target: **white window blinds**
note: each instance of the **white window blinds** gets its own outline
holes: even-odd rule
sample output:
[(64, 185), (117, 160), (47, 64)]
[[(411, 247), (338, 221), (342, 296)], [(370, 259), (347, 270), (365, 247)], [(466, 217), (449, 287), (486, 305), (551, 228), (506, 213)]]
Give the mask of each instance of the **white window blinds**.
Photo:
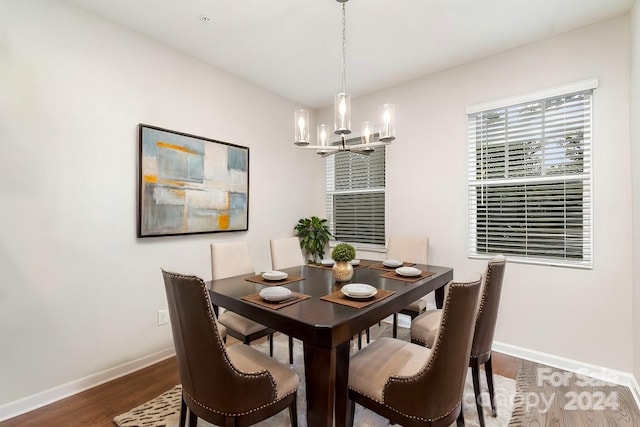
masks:
[(482, 256), (502, 253), (516, 260), (538, 263), (592, 267), (591, 147), (592, 99), (593, 90), (589, 89), (477, 112), (469, 113), (469, 182), (470, 256)]
[[(342, 152), (327, 158), (326, 165), (326, 212), (330, 228), (335, 240), (345, 242), (378, 245), (385, 245), (385, 147), (376, 147), (375, 151), (368, 156), (346, 152)], [(356, 144), (361, 140), (358, 136), (347, 140), (347, 144)]]

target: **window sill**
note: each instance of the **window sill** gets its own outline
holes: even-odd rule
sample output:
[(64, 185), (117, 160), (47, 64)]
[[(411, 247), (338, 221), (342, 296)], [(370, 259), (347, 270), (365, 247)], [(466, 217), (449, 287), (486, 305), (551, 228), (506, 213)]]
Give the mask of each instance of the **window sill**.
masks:
[(377, 253), (386, 253), (387, 249), (385, 246), (381, 245), (368, 244), (348, 242), (336, 241), (330, 241), (328, 247), (333, 248), (339, 243), (348, 243), (354, 246), (357, 251), (363, 251)]
[[(546, 259), (537, 259), (518, 257), (505, 255), (507, 262), (511, 263), (520, 264), (538, 265), (543, 266), (579, 269), (586, 270), (593, 270), (593, 265), (586, 263), (580, 263), (579, 261), (569, 262), (564, 262), (560, 260)], [(470, 259), (490, 260), (494, 255), (473, 254), (467, 257)]]

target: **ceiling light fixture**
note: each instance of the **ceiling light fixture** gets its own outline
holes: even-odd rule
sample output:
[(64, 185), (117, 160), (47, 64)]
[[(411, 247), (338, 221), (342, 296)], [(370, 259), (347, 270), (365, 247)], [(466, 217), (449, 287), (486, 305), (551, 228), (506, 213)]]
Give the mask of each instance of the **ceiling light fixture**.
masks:
[(334, 133), (340, 136), (340, 141), (336, 144), (330, 144), (328, 126), (324, 124), (317, 125), (317, 145), (310, 145), (309, 136), (309, 111), (304, 109), (295, 110), (294, 123), (295, 132), (294, 143), (301, 148), (316, 150), (317, 154), (326, 157), (344, 151), (367, 155), (374, 151), (375, 147), (386, 145), (392, 142), (395, 138), (395, 109), (393, 104), (385, 104), (381, 106), (381, 122), (379, 128), (375, 129), (373, 122), (363, 121), (359, 144), (348, 144), (345, 135), (351, 134), (351, 100), (346, 87), (346, 16), (345, 3), (349, 0), (335, 0), (342, 5), (342, 91), (334, 96)]

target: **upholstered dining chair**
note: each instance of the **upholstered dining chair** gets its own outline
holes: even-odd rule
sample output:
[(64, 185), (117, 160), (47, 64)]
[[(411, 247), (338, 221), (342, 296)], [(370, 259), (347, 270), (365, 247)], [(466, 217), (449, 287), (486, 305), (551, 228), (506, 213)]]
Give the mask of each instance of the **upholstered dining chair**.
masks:
[(350, 360), (348, 383), (348, 394), (350, 401), (348, 406), (349, 426), (353, 426), (355, 402), (402, 426), (448, 426), (455, 420), (458, 426), (464, 425), (462, 401), (481, 281), (480, 274), (476, 274), (470, 280), (450, 282), (440, 326), (442, 331), (437, 337), (433, 349), (428, 348), (399, 339), (386, 337), (379, 339), (353, 355)]
[(272, 268), (275, 270), (285, 269), (291, 267), (305, 265), (305, 260), (300, 247), (299, 238), (297, 237), (288, 237), (286, 238), (278, 238), (270, 240), (270, 245)]
[[(305, 265), (305, 260), (301, 250), (298, 237), (289, 237), (285, 238), (270, 239), (270, 250), (272, 269), (277, 270), (303, 265)], [(293, 364), (293, 352), (294, 344), (293, 339), (290, 335), (288, 339), (289, 349), (289, 361), (292, 366)]]
[[(216, 280), (243, 274), (255, 273), (248, 245), (245, 241), (234, 241), (232, 242), (219, 242), (211, 244), (211, 257), (212, 279)], [(218, 316), (218, 322), (226, 328), (227, 334), (241, 341), (245, 344), (249, 344), (255, 340), (268, 335), (270, 342), (270, 355), (273, 356), (273, 334), (275, 331), (259, 323), (231, 311), (226, 310)], [(218, 307), (213, 308), (218, 312)]]
[(248, 426), (270, 417), (288, 407), (292, 426), (297, 426), (296, 400), (299, 377), (293, 370), (248, 345), (225, 346), (219, 333), (215, 315), (205, 283), (200, 278), (163, 271), (163, 274), (173, 337), (181, 382), (183, 402), (180, 422), (183, 427), (188, 409), (190, 426), (195, 427), (198, 417), (218, 426)]
[[(388, 239), (387, 246), (387, 259), (391, 259), (418, 264), (428, 264), (429, 238), (420, 236), (412, 237), (405, 237), (393, 236)], [(401, 310), (399, 313), (409, 315), (412, 320), (425, 311), (427, 304), (427, 296), (413, 302), (409, 305)], [(393, 323), (392, 336), (397, 338), (398, 313), (393, 315)]]
[[(480, 427), (485, 425), (481, 397), (479, 375), (480, 367), (484, 364), (492, 412), (492, 417), (497, 415), (495, 405), (491, 353), (500, 299), (506, 260), (503, 255), (499, 255), (489, 260), (484, 277), (484, 281), (475, 326), (472, 346), (468, 365), (472, 368), (472, 376)], [(443, 315), (442, 310), (429, 310), (412, 321), (410, 334), (412, 342), (433, 348), (439, 329), (440, 319)]]

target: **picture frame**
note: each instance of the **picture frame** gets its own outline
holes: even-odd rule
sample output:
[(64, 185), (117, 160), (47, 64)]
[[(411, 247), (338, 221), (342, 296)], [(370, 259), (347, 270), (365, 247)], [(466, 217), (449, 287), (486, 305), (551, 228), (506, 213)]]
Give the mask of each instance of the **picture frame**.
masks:
[(137, 234), (138, 238), (239, 231), (247, 231), (249, 214), (249, 148), (227, 142), (139, 123), (138, 205)]

